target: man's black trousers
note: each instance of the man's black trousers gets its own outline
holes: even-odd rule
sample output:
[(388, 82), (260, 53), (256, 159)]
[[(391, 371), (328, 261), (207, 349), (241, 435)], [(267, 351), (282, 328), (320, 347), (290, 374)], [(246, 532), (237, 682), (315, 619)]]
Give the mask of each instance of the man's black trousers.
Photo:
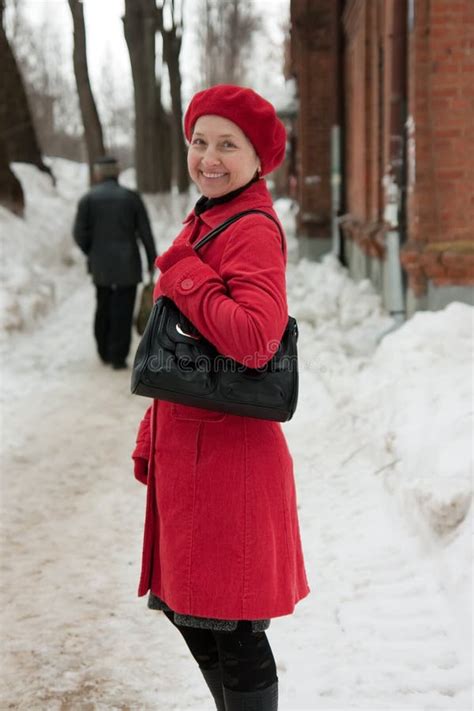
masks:
[(137, 286), (96, 286), (96, 295), (97, 299), (94, 330), (99, 356), (104, 362), (114, 364), (122, 364), (126, 359), (130, 348), (132, 324)]

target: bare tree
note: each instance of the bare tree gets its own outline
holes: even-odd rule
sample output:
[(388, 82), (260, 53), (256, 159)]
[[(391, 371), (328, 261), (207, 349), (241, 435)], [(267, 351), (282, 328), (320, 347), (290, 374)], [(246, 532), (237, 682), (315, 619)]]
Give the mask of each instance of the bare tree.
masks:
[(105, 151), (102, 128), (90, 83), (88, 70), (86, 48), (86, 35), (82, 2), (78, 0), (68, 0), (73, 20), (74, 40), (73, 61), (80, 107), (83, 123), (89, 163), (90, 177), (92, 183), (92, 166), (94, 161), (105, 155)]
[(5, 32), (3, 17), (5, 6), (4, 0), (0, 0), (0, 65), (2, 69), (2, 80), (0, 84), (0, 134), (5, 142), (8, 159), (31, 163), (48, 172), (50, 171), (43, 162), (40, 147), (25, 91), (22, 77), (19, 68)]
[[(189, 187), (189, 180), (187, 168), (186, 149), (182, 128), (183, 115), (181, 91), (181, 77), (179, 60), (182, 42), (183, 26), (184, 0), (182, 0), (179, 15), (176, 0), (164, 0), (163, 5), (159, 10), (159, 21), (163, 43), (163, 57), (168, 68), (172, 108), (172, 123), (173, 141), (177, 183), (179, 192), (186, 192)], [(168, 23), (166, 17), (170, 18)]]
[(21, 186), (9, 167), (9, 162), (16, 161), (31, 163), (51, 175), (51, 171), (44, 163), (19, 68), (5, 32), (4, 19), (5, 1), (0, 0), (0, 65), (2, 69), (0, 88), (0, 200), (11, 209), (22, 215), (24, 204), (24, 198)]
[[(7, 152), (5, 129), (7, 129), (8, 122), (8, 118), (5, 114), (7, 109), (6, 82), (5, 77), (0, 84), (0, 204), (18, 215), (23, 215), (24, 205), (24, 196), (22, 186), (10, 168)], [(6, 37), (3, 24), (4, 0), (0, 0), (0, 58), (4, 58), (8, 51), (6, 45)]]
[(255, 11), (251, 4), (242, 0), (200, 0), (200, 9), (197, 30), (198, 42), (200, 49), (200, 58), (201, 80), (196, 89), (221, 83), (228, 83), (240, 85), (246, 82), (249, 76), (251, 56), (256, 32), (261, 29), (262, 23), (261, 18)]
[[(157, 114), (156, 135), (158, 155), (158, 192), (170, 192), (172, 183), (173, 148), (172, 133), (172, 117), (164, 108), (161, 101), (162, 91), (162, 66), (155, 76), (157, 103)], [(157, 14), (157, 33), (159, 29), (159, 14)], [(158, 55), (162, 61), (162, 53)], [(158, 39), (161, 40), (161, 35), (158, 35)]]
[(125, 0), (124, 31), (130, 57), (134, 90), (135, 122), (135, 161), (138, 190), (145, 192), (159, 192), (171, 190), (171, 160), (168, 118), (161, 104), (161, 81), (156, 75), (156, 34), (159, 29), (160, 17), (154, 0)]
[(19, 216), (23, 216), (25, 203), (23, 190), (20, 182), (11, 170), (7, 155), (6, 144), (0, 135), (0, 204)]
[(32, 22), (30, 15), (26, 12), (23, 0), (10, 0), (9, 7), (7, 34), (21, 72), (34, 123), (42, 149), (47, 155), (64, 157), (72, 160), (85, 161), (87, 157), (84, 139), (84, 130), (78, 102), (77, 88), (64, 45), (63, 36), (58, 28), (45, 16), (39, 26)]

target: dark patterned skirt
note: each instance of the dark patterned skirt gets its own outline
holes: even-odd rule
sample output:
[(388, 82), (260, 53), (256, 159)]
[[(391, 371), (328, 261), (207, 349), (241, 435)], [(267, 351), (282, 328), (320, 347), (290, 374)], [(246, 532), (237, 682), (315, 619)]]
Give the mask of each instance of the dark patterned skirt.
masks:
[[(174, 617), (174, 621), (177, 625), (223, 632), (232, 632), (237, 628), (238, 620), (226, 620), (185, 615), (174, 612), (166, 603), (152, 593), (150, 593), (148, 599), (148, 606), (150, 609), (173, 612)], [(270, 625), (270, 619), (263, 619), (261, 620), (252, 620), (252, 629), (253, 633), (265, 631)]]

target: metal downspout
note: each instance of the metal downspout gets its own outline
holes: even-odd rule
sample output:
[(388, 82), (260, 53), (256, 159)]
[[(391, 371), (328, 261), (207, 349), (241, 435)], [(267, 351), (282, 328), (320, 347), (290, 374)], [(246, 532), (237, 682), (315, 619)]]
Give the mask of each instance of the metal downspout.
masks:
[(389, 181), (385, 186), (386, 200), (384, 214), (384, 220), (389, 225), (389, 229), (385, 234), (386, 262), (385, 261), (387, 292), (387, 309), (394, 320), (394, 327), (389, 330), (394, 330), (404, 323), (405, 317), (405, 306), (402, 270), (400, 260), (400, 234), (398, 216), (400, 204), (400, 191), (395, 181)]
[(405, 226), (405, 191), (406, 183), (405, 172), (405, 135), (407, 92), (407, 52), (406, 31), (408, 20), (407, 3), (402, 0), (393, 4), (393, 22), (391, 76), (390, 119), (389, 123), (390, 139), (390, 160), (389, 169), (384, 177), (385, 199), (384, 219), (388, 226), (385, 237), (386, 253), (386, 306), (395, 322), (393, 329), (397, 328), (404, 322), (406, 315), (403, 274), (400, 259), (401, 236)]
[(332, 253), (339, 259), (341, 255), (341, 241), (339, 219), (341, 204), (341, 185), (342, 181), (341, 168), (341, 131), (339, 125), (333, 125), (331, 129), (331, 223), (332, 245)]

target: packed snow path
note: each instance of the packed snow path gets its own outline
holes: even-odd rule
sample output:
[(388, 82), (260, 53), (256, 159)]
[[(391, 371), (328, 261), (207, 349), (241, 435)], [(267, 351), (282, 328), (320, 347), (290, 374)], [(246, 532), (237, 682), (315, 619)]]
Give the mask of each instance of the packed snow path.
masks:
[[(2, 613), (4, 689), (0, 709), (76, 711), (121, 709), (137, 711), (212, 710), (212, 704), (199, 673), (180, 638), (161, 613), (146, 610), (145, 600), (134, 597), (139, 569), (145, 489), (133, 479), (130, 458), (136, 426), (148, 402), (129, 394), (129, 373), (110, 371), (97, 362), (91, 333), (92, 289), (84, 283), (32, 333), (12, 336), (3, 370), (3, 594)], [(338, 397), (323, 380), (323, 368), (303, 369), (300, 405), (296, 418), (285, 428), (295, 460), (302, 533), (312, 594), (299, 605), (294, 616), (273, 621), (269, 634), (279, 669), (282, 711), (370, 709), (384, 710), (470, 709), (469, 671), (451, 609), (440, 585), (440, 573), (423, 541), (410, 529), (381, 482), (379, 458), (373, 456), (372, 432), (354, 417), (349, 406), (336, 417)]]

